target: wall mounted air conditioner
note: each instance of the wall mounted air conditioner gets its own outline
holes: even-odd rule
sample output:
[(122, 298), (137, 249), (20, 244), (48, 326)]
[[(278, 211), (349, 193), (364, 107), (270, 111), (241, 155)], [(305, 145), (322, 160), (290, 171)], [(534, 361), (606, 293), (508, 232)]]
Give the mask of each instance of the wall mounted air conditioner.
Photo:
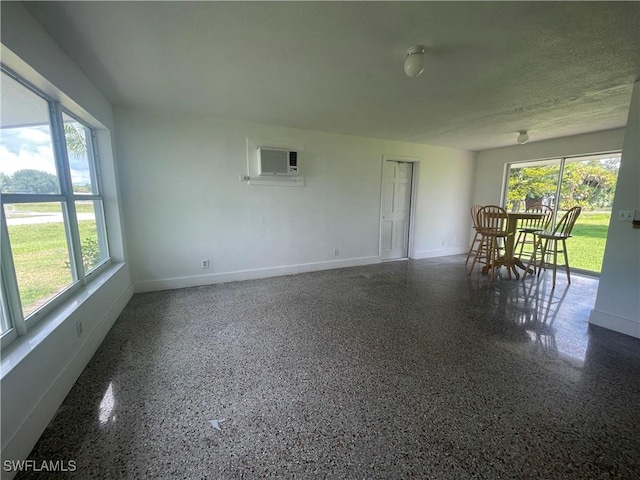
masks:
[(258, 147), (258, 176), (299, 176), (297, 158), (297, 151), (262, 147)]

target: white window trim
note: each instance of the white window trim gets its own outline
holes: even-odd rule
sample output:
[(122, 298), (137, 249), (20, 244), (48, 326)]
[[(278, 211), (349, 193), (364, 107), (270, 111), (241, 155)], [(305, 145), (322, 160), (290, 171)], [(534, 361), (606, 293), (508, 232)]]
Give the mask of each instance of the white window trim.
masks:
[[(38, 89), (6, 66), (1, 64), (1, 71), (46, 101), (50, 111), (50, 123), (57, 174), (61, 190), (59, 194), (1, 194), (0, 199), (0, 236), (2, 284), (4, 290), (0, 298), (4, 314), (8, 320), (10, 328), (1, 335), (0, 348), (4, 349), (19, 338), (24, 337), (33, 326), (48, 317), (57, 309), (78, 294), (89, 282), (100, 277), (112, 264), (109, 247), (100, 172), (100, 166), (98, 162), (95, 127), (79, 119), (50, 96)], [(75, 280), (66, 288), (51, 298), (37, 310), (25, 318), (23, 313), (4, 211), (4, 203), (42, 203), (44, 202), (61, 202), (67, 206), (63, 210), (71, 266)], [(62, 112), (90, 129), (91, 135), (87, 140), (89, 167), (95, 191), (91, 194), (74, 194), (63, 126)], [(98, 235), (100, 245), (108, 255), (103, 261), (89, 272), (84, 271), (82, 258), (81, 241), (77, 221), (75, 201), (99, 201), (102, 207), (96, 214), (96, 223), (103, 236)]]

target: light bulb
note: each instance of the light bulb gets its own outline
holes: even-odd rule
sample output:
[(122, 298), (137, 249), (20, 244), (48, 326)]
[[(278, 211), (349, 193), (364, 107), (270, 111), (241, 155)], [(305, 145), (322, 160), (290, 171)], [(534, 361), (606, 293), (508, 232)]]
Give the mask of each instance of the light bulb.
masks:
[(526, 131), (520, 131), (518, 136), (517, 138), (517, 142), (520, 144), (524, 144), (528, 142), (529, 141), (529, 137)]
[(425, 63), (424, 54), (424, 47), (420, 45), (417, 45), (412, 47), (407, 50), (407, 56), (404, 63), (404, 71), (407, 76), (412, 77), (416, 77), (420, 75), (424, 70)]

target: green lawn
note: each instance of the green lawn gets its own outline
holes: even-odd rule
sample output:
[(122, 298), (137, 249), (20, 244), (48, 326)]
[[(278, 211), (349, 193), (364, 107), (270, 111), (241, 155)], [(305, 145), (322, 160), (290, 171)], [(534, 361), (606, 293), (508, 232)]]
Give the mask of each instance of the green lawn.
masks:
[(599, 273), (601, 269), (610, 217), (611, 212), (582, 212), (578, 218), (572, 232), (573, 237), (567, 240), (567, 247), (570, 267)]
[[(10, 225), (8, 229), (24, 314), (27, 315), (36, 309), (43, 303), (73, 283), (71, 270), (67, 264), (69, 258), (63, 224), (59, 222), (48, 223), (25, 225)], [(84, 220), (79, 222), (80, 238), (84, 241), (89, 238), (98, 239), (95, 220)]]
[[(54, 213), (60, 211), (60, 202), (53, 202), (49, 203), (33, 203), (11, 204), (6, 205), (7, 218), (30, 216), (30, 214), (34, 212), (41, 213)], [(93, 201), (76, 201), (76, 213), (93, 213), (94, 211)]]

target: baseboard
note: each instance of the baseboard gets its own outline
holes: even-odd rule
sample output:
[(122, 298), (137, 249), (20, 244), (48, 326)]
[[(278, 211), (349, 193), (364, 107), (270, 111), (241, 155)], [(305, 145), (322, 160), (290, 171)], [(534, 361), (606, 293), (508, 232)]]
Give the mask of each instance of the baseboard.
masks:
[(453, 255), (464, 254), (468, 253), (469, 246), (459, 245), (461, 246), (457, 246), (440, 249), (420, 251), (414, 253), (412, 257), (414, 259), (418, 259), (440, 257)]
[(371, 256), (369, 257), (363, 257), (340, 260), (336, 260), (321, 262), (302, 264), (299, 267), (299, 273), (303, 273), (341, 268), (345, 268), (375, 264), (380, 263), (382, 259), (378, 256)]
[(358, 266), (380, 263), (380, 257), (375, 256), (327, 261), (277, 267), (230, 272), (155, 280), (139, 282), (134, 282), (135, 293), (177, 289), (248, 280), (303, 273), (325, 270)]
[(589, 323), (637, 338), (640, 338), (640, 321), (629, 319), (605, 313), (594, 309), (590, 313)]
[[(15, 434), (6, 444), (2, 451), (2, 458), (14, 460), (26, 459), (82, 372), (133, 295), (133, 285), (129, 285), (114, 302), (94, 329), (87, 336), (86, 340), (69, 360), (63, 369), (53, 381), (38, 403), (29, 414)], [(7, 472), (2, 468), (2, 480), (13, 478), (17, 472)]]

